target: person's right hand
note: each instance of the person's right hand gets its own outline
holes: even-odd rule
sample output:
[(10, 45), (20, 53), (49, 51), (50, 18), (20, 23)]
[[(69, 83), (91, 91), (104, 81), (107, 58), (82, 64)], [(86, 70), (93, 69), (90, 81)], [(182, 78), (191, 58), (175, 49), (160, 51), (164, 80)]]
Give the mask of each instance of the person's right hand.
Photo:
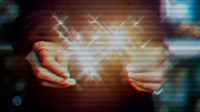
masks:
[(72, 86), (76, 84), (76, 83), (75, 79), (71, 78), (70, 79), (70, 74), (67, 68), (68, 68), (68, 60), (67, 51), (66, 49), (61, 43), (57, 42), (51, 42), (39, 41), (34, 44), (33, 47), (32, 51), (26, 56), (26, 59), (30, 65), (33, 71), (33, 72), (40, 81), (43, 86), (51, 87), (62, 88)]

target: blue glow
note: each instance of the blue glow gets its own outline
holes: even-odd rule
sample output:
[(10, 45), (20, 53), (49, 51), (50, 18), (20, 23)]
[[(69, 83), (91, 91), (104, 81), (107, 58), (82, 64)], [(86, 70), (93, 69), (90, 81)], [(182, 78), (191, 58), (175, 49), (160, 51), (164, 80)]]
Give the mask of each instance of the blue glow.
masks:
[(198, 8), (195, 6), (198, 4), (194, 3), (197, 1), (195, 0), (162, 0), (161, 8), (162, 16), (163, 19), (168, 19), (171, 21), (169, 22), (175, 23), (186, 22), (190, 22), (194, 20), (198, 15), (196, 15), (196, 12), (198, 12)]
[(16, 106), (20, 106), (22, 104), (22, 100), (21, 97), (17, 96), (15, 96), (14, 98), (13, 96), (12, 103)]
[(191, 21), (193, 17), (192, 11), (190, 7), (186, 5), (182, 4), (177, 4), (173, 6), (172, 10), (170, 10), (170, 16), (173, 20), (173, 22), (189, 21)]

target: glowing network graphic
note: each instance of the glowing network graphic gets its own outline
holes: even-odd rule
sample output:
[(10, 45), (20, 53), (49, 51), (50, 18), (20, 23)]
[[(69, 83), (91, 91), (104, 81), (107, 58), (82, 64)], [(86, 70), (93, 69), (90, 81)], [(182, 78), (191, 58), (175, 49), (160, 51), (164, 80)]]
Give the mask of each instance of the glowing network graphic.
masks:
[[(121, 22), (120, 23), (117, 19), (115, 23), (111, 24), (107, 24), (99, 21), (100, 15), (96, 16), (94, 16), (89, 14), (87, 15), (88, 21), (88, 26), (86, 26), (81, 32), (77, 32), (75, 28), (69, 28), (67, 24), (65, 22), (69, 17), (67, 16), (63, 17), (59, 17), (55, 15), (53, 15), (53, 19), (55, 20), (57, 24), (53, 26), (54, 30), (58, 33), (61, 38), (65, 39), (68, 45), (69, 45), (67, 49), (69, 50), (69, 57), (73, 58), (76, 57), (79, 67), (81, 67), (81, 72), (77, 75), (81, 78), (82, 77), (86, 77), (86, 80), (101, 80), (101, 78), (98, 71), (101, 69), (101, 61), (105, 60), (106, 58), (109, 62), (107, 63), (113, 63), (112, 58), (112, 56), (118, 57), (118, 58), (122, 59), (124, 64), (128, 64), (130, 63), (126, 56), (124, 56), (124, 52), (132, 56), (137, 51), (144, 48), (151, 42), (151, 38), (144, 42), (143, 43), (140, 39), (139, 41), (136, 36), (131, 34), (132, 30), (135, 28), (142, 32), (143, 28), (140, 26), (140, 22), (145, 18), (144, 16), (137, 20), (130, 16)], [(76, 69), (78, 68), (73, 68), (73, 64), (71, 69)]]

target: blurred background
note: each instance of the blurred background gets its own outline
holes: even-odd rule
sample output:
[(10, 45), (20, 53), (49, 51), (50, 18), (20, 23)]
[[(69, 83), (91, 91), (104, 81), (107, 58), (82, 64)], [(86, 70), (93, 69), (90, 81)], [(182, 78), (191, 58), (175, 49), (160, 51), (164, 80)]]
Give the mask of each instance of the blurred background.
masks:
[[(161, 0), (161, 12), (162, 22), (169, 24), (174, 28), (173, 32), (169, 32), (173, 37), (166, 37), (165, 42), (169, 45), (171, 61), (173, 65), (173, 69), (168, 72), (169, 80), (167, 84), (166, 84), (162, 93), (158, 95), (153, 95), (157, 112), (200, 112), (200, 37), (200, 28), (198, 20), (199, 18), (198, 4), (198, 0)], [(19, 0), (0, 0), (0, 112), (22, 112), (25, 105), (25, 100), (26, 96), (25, 92), (26, 88), (26, 78), (29, 73), (28, 66), (26, 62), (24, 61), (23, 56), (14, 53), (10, 41), (10, 29), (12, 24), (14, 20), (18, 17), (20, 10), (19, 6), (20, 2)]]
[(19, 2), (20, 1), (14, 0), (0, 0), (0, 111), (3, 112), (23, 112), (24, 99), (25, 95), (24, 92), (26, 84), (27, 68), (27, 66), (23, 59), (23, 57), (16, 54), (14, 52), (11, 45), (10, 40), (10, 31), (12, 23), (18, 16), (20, 10), (18, 6)]

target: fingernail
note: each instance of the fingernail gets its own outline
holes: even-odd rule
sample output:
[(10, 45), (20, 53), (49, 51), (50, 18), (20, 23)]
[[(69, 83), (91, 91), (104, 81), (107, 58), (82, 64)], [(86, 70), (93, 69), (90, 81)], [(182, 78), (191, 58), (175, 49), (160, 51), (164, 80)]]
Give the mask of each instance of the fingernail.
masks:
[(75, 85), (76, 84), (76, 80), (74, 79), (68, 79), (64, 82), (68, 85)]
[(68, 78), (71, 76), (69, 72), (65, 73), (62, 74)]

